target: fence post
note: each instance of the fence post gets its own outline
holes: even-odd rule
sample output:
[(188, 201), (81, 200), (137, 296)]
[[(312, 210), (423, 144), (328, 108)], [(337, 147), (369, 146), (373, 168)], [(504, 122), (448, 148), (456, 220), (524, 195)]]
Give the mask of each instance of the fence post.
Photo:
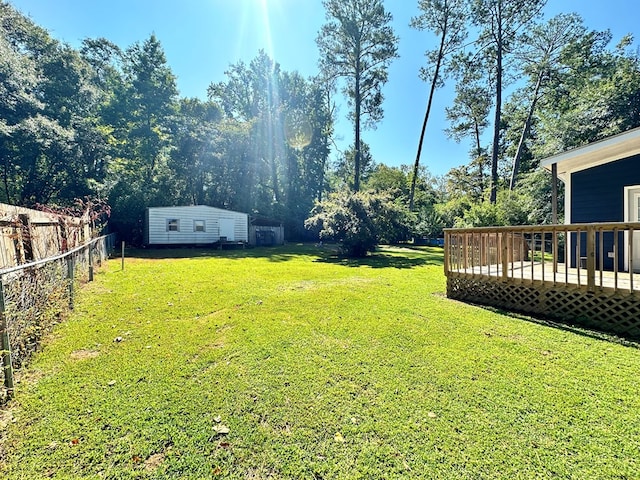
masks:
[(4, 286), (2, 281), (0, 278), (0, 318), (1, 340), (2, 358), (4, 374), (4, 384), (7, 389), (9, 398), (13, 397), (14, 386), (13, 373), (9, 335), (5, 309), (5, 305)]
[(124, 270), (125, 256), (125, 243), (126, 242), (122, 241), (121, 248), (121, 270)]
[(67, 275), (69, 283), (69, 309), (72, 310), (74, 309), (74, 267), (73, 256), (69, 255), (67, 258)]
[(91, 282), (94, 280), (94, 270), (93, 261), (94, 263), (93, 254), (93, 244), (89, 242), (88, 259), (89, 264), (88, 271), (88, 281)]

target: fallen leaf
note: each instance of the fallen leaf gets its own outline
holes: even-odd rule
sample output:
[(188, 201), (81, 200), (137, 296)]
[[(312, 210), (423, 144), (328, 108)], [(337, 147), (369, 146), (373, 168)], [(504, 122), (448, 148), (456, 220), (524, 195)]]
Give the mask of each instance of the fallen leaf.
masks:
[(357, 424), (357, 418), (353, 417), (351, 417), (351, 423), (353, 424)]
[(219, 448), (225, 448), (225, 449), (230, 447), (230, 444), (227, 442), (220, 442), (218, 445)]
[(431, 412), (428, 412), (427, 416), (430, 418), (436, 418), (437, 416), (437, 414), (433, 412), (429, 411)]
[(108, 382), (108, 386), (114, 386), (116, 384), (116, 380), (112, 380)]
[(132, 458), (132, 462), (137, 464), (141, 462), (142, 460), (141, 456), (135, 455)]
[(221, 435), (228, 434), (230, 431), (229, 427), (223, 424), (217, 424), (219, 425), (214, 425), (213, 429), (216, 433), (217, 434)]
[(221, 416), (219, 415), (215, 417), (214, 418), (213, 420), (217, 423), (220, 423), (221, 421)]
[(217, 475), (216, 476), (221, 474), (222, 472), (221, 468), (219, 467), (215, 467), (213, 470), (213, 475)]
[(81, 442), (80, 441), (78, 438), (75, 438), (70, 441), (71, 446), (72, 445), (77, 445)]
[(334, 440), (337, 442), (343, 443), (346, 441), (340, 432), (337, 432), (334, 436)]

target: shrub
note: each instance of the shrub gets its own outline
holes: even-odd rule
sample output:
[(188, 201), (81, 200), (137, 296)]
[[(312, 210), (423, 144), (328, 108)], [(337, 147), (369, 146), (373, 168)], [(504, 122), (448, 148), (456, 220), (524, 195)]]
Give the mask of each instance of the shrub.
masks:
[(339, 191), (330, 195), (327, 200), (317, 203), (305, 223), (305, 228), (318, 230), (319, 238), (333, 240), (339, 243), (342, 253), (351, 257), (362, 257), (375, 250), (376, 246), (382, 241), (394, 242), (405, 238), (409, 233), (410, 215), (406, 208), (393, 202), (388, 195), (381, 193)]

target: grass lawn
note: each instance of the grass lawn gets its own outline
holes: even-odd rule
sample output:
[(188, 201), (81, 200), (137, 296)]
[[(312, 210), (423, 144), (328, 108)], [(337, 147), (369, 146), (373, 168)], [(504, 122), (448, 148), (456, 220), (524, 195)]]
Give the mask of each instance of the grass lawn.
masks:
[(384, 249), (374, 257), (359, 262), (336, 259), (329, 250), (306, 246), (238, 251), (165, 250), (136, 252), (121, 272), (119, 261), (111, 261), (80, 294), (75, 312), (53, 332), (18, 384), (17, 398), (3, 418), (6, 430), (0, 461), (0, 479), (70, 478), (395, 479), (565, 478), (580, 479), (640, 478), (640, 349), (577, 331), (553, 327), (446, 299), (441, 249)]

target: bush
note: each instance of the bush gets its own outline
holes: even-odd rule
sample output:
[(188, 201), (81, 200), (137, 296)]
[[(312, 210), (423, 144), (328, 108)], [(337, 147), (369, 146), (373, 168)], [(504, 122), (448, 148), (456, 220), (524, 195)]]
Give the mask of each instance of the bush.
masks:
[(456, 219), (455, 226), (460, 228), (471, 227), (523, 225), (528, 224), (528, 212), (529, 210), (527, 200), (524, 196), (516, 192), (502, 191), (498, 195), (497, 204), (492, 204), (486, 202), (474, 204), (460, 217)]
[(446, 227), (445, 222), (441, 216), (433, 209), (424, 209), (423, 211), (419, 212), (417, 221), (413, 231), (415, 238), (437, 238), (443, 236), (443, 229)]
[(411, 216), (406, 208), (393, 202), (388, 195), (378, 193), (341, 191), (331, 194), (327, 200), (316, 204), (309, 218), (305, 222), (305, 227), (311, 230), (318, 230), (319, 238), (337, 241), (343, 254), (352, 257), (362, 257), (375, 250), (376, 246), (382, 241), (393, 242), (406, 238), (410, 230)]

